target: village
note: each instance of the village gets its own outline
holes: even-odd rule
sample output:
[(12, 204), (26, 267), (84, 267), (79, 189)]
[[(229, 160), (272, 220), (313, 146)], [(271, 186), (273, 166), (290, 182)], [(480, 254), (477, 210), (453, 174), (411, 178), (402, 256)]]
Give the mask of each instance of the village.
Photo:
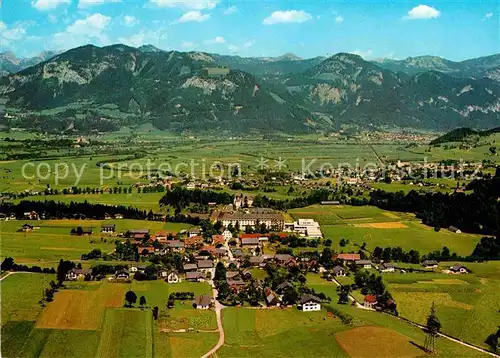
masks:
[[(148, 229), (130, 229), (124, 232), (117, 232), (112, 216), (106, 219), (100, 227), (101, 240), (115, 241), (116, 249), (105, 255), (106, 260), (135, 260), (137, 264), (117, 265), (116, 271), (112, 272), (112, 267), (105, 269), (100, 265), (86, 269), (76, 268), (69, 270), (65, 277), (69, 281), (106, 279), (110, 282), (130, 282), (134, 280), (162, 280), (173, 285), (183, 282), (208, 282), (213, 288), (213, 294), (193, 297), (193, 307), (200, 309), (216, 308), (217, 304), (259, 307), (264, 308), (283, 308), (296, 306), (301, 311), (319, 311), (323, 303), (332, 299), (321, 292), (315, 292), (307, 287), (306, 277), (308, 272), (319, 274), (326, 281), (337, 285), (340, 291), (343, 286), (338, 279), (348, 276), (353, 276), (362, 271), (380, 274), (407, 273), (408, 269), (399, 267), (396, 263), (366, 256), (363, 251), (346, 253), (333, 253), (328, 257), (329, 250), (318, 256), (311, 251), (302, 251), (297, 254), (286, 248), (288, 243), (294, 240), (315, 244), (323, 238), (320, 224), (312, 219), (299, 218), (292, 222), (285, 222), (283, 214), (272, 209), (251, 207), (251, 200), (242, 207), (239, 202), (243, 199), (238, 196), (234, 204), (213, 212), (206, 230), (199, 226), (177, 232), (152, 232)], [(347, 293), (349, 300), (358, 307), (376, 310), (395, 309), (397, 303), (391, 298), (387, 298), (383, 290), (377, 294), (366, 292), (362, 299), (351, 294), (351, 289), (361, 289), (353, 284)], [(435, 260), (422, 260), (420, 271), (431, 272), (439, 268), (439, 262)], [(464, 265), (456, 264), (441, 271), (448, 274), (464, 274), (469, 273)], [(72, 235), (92, 235), (92, 229), (77, 227), (70, 230)], [(101, 252), (81, 256), (85, 260), (103, 257)], [(23, 230), (32, 230), (37, 227), (25, 223)], [(277, 252), (274, 246), (282, 244)]]

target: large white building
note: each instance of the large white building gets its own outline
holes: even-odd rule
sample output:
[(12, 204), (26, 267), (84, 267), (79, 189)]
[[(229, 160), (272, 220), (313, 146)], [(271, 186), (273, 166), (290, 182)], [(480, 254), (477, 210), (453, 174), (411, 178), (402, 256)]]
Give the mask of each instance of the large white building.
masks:
[(238, 223), (240, 229), (244, 231), (247, 226), (255, 227), (264, 223), (267, 228), (274, 228), (277, 230), (282, 230), (284, 225), (284, 221), (283, 217), (280, 213), (258, 212), (239, 212), (223, 212), (218, 216), (217, 220), (222, 222), (223, 226), (227, 227), (231, 224), (234, 228)]
[(319, 223), (312, 219), (297, 219), (299, 220), (292, 223), (286, 223), (285, 228), (293, 231), (301, 235), (306, 236), (312, 238), (322, 238), (322, 235)]

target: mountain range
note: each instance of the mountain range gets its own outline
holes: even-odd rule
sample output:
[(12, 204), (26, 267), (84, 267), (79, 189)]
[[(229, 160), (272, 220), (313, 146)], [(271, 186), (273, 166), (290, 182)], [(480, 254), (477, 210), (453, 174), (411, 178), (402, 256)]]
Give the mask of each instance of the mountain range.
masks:
[(47, 60), (61, 52), (55, 51), (45, 51), (34, 57), (26, 58), (19, 58), (12, 52), (4, 52), (0, 53), (0, 76), (5, 76), (10, 74), (15, 73), (21, 70)]
[(46, 130), (114, 130), (124, 125), (151, 122), (158, 128), (179, 131), (267, 132), (272, 131), (297, 132), (334, 130), (346, 125), (374, 129), (414, 128), (428, 130), (446, 130), (464, 126), (481, 129), (498, 126), (500, 115), (500, 54), (459, 62), (427, 56), (402, 60), (365, 61), (360, 56), (344, 53), (325, 58), (302, 59), (292, 54), (271, 58), (247, 58), (197, 52), (163, 51), (150, 45), (134, 48), (123, 45), (100, 47), (88, 45), (64, 52), (18, 72), (0, 78), (0, 93), (10, 113), (3, 121), (9, 126), (20, 126)]

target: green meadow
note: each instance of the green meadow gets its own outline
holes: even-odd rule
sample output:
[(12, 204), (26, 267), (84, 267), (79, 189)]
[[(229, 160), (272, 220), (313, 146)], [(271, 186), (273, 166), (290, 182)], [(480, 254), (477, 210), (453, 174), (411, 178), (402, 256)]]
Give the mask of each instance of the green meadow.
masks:
[[(422, 255), (436, 250), (440, 250), (446, 245), (451, 251), (461, 255), (470, 255), (482, 235), (452, 233), (446, 229), (436, 232), (430, 227), (424, 225), (412, 214), (386, 211), (373, 206), (341, 206), (314, 205), (306, 207), (290, 210), (289, 212), (295, 219), (302, 218), (312, 218), (320, 223), (324, 237), (333, 241), (333, 248), (338, 252), (358, 251), (360, 246), (364, 243), (369, 251), (373, 250), (376, 246), (385, 247), (390, 246), (395, 247), (399, 246), (406, 250), (417, 249)], [(338, 246), (341, 238), (348, 239), (349, 243), (345, 247)]]
[[(123, 220), (47, 220), (27, 221), (23, 220), (3, 221), (0, 227), (2, 238), (2, 257), (13, 257), (17, 263), (34, 263), (55, 262), (62, 258), (76, 260), (80, 259), (81, 255), (95, 249), (100, 249), (104, 253), (110, 253), (115, 247), (114, 241), (121, 238), (100, 233), (102, 224), (115, 223), (117, 232), (122, 232), (132, 229), (146, 228), (151, 230), (151, 235), (158, 231), (176, 232), (191, 227), (188, 224), (141, 220), (121, 219)], [(70, 234), (71, 229), (79, 226), (93, 229), (93, 234), (89, 236), (76, 236)], [(17, 230), (26, 222), (41, 227), (29, 232), (21, 232)]]
[[(189, 302), (179, 303), (172, 309), (166, 308), (169, 293), (181, 291), (194, 292), (198, 295), (211, 293), (211, 287), (206, 283), (193, 283), (185, 282), (171, 286), (162, 280), (146, 282), (133, 281), (130, 285), (105, 282), (88, 282), (68, 283), (66, 288), (55, 293), (54, 300), (43, 308), (39, 303), (42, 291), (55, 276), (51, 275), (25, 273), (17, 273), (6, 278), (2, 283), (2, 357), (150, 357), (154, 356), (181, 357), (199, 357), (215, 345), (218, 339), (217, 328), (214, 311), (195, 310)], [(123, 308), (124, 294), (129, 288), (139, 296), (145, 295), (147, 302), (146, 308), (140, 308), (137, 302), (133, 308)], [(160, 310), (159, 321), (154, 321), (151, 309), (156, 304)], [(170, 332), (178, 329), (190, 330), (184, 333)], [(52, 327), (46, 329), (48, 323)]]
[(498, 294), (500, 290), (500, 265), (498, 260), (486, 263), (462, 263), (473, 273), (461, 275), (449, 275), (437, 273), (426, 273), (422, 274), (412, 273), (403, 275), (399, 274), (388, 274), (382, 275), (397, 303), (400, 315), (424, 325), (431, 305), (435, 303), (438, 317), (442, 324), (442, 331), (453, 336), (482, 347), (489, 348), (484, 342), (487, 336), (497, 330), (500, 317), (498, 302)]

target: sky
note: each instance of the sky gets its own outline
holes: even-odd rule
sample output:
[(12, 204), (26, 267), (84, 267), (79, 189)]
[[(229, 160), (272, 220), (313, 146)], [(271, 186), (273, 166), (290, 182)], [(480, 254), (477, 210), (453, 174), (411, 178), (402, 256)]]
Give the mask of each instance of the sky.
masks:
[(366, 59), (386, 58), (401, 59), (411, 56), (428, 55), (439, 56), (456, 61), (493, 54), (500, 52), (500, 1), (496, 0), (389, 0), (214, 0), (0, 0), (0, 33), (1, 51), (12, 51), (19, 57), (30, 57), (47, 50), (64, 50), (87, 44), (102, 46), (119, 43), (137, 47), (148, 43), (165, 50), (198, 51), (245, 56), (277, 56), (290, 52), (302, 57), (329, 56), (339, 52), (357, 53)]

